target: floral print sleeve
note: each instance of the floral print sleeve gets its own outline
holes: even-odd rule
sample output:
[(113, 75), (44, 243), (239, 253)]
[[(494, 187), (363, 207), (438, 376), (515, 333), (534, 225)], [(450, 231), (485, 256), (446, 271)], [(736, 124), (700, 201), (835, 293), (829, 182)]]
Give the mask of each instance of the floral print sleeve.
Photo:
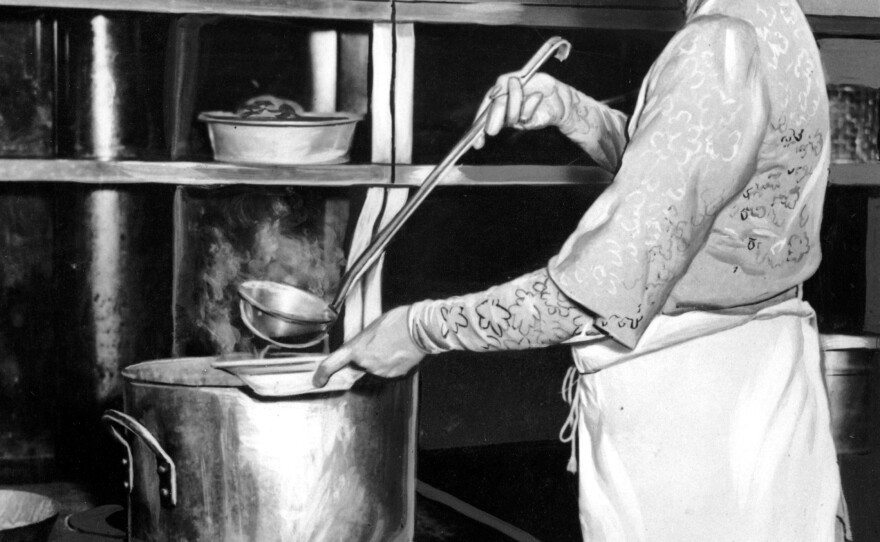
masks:
[(410, 337), (426, 353), (435, 354), (452, 350), (491, 351), (529, 349), (564, 343), (576, 343), (599, 335), (594, 326), (592, 318), (563, 294), (549, 277), (544, 268), (481, 292), (442, 300), (427, 300), (410, 306), (408, 318)]
[(704, 244), (718, 212), (742, 191), (755, 172), (760, 147), (768, 122), (768, 99), (755, 30), (740, 19), (711, 15), (694, 20), (672, 40), (647, 77), (630, 128), (630, 139), (613, 183), (588, 210), (576, 230), (549, 265), (550, 276), (566, 295), (597, 316), (594, 325), (625, 345), (633, 348), (654, 316), (660, 312), (670, 292)]

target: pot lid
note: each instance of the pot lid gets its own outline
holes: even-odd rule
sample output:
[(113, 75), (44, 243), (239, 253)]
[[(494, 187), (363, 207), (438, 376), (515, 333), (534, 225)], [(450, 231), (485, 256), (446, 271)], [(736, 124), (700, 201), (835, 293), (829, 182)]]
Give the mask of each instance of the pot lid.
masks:
[[(238, 357), (190, 357), (165, 359), (138, 363), (125, 368), (122, 372), (123, 377), (129, 381), (148, 383), (184, 386), (235, 387), (243, 387), (244, 383), (237, 377), (227, 372), (213, 368), (211, 364), (216, 361), (223, 359), (238, 359)], [(247, 354), (240, 357), (252, 357)]]

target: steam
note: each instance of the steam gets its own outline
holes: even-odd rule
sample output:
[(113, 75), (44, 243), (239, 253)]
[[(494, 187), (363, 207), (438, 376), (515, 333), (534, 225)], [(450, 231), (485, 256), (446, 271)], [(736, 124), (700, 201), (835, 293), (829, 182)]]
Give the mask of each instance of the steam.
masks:
[(288, 193), (283, 196), (255, 195), (239, 195), (222, 202), (206, 201), (197, 227), (202, 266), (197, 275), (196, 294), (197, 311), (195, 325), (208, 339), (215, 353), (222, 354), (240, 351), (256, 351), (259, 345), (254, 345), (250, 332), (244, 326), (239, 317), (237, 286), (247, 280), (269, 280), (299, 287), (328, 300), (335, 294), (345, 262), (343, 244), (348, 218), (348, 200), (316, 198), (307, 202), (298, 194)]
[(203, 300), (199, 305), (201, 327), (207, 331), (213, 344), (218, 348), (220, 353), (227, 353), (235, 351), (235, 347), (241, 339), (241, 333), (232, 324), (233, 315), (232, 310), (233, 305), (229, 291), (230, 285), (237, 283), (242, 261), (231, 244), (219, 228), (210, 228), (210, 234), (216, 240), (209, 246), (208, 265), (202, 276), (205, 287)]
[(339, 247), (330, 247), (328, 252), (317, 238), (295, 237), (286, 236), (281, 230), (281, 222), (276, 220), (260, 224), (255, 235), (252, 257), (247, 266), (247, 273), (250, 277), (285, 283), (303, 288), (323, 298), (327, 298), (334, 292), (339, 280), (339, 264), (344, 262), (344, 255)]

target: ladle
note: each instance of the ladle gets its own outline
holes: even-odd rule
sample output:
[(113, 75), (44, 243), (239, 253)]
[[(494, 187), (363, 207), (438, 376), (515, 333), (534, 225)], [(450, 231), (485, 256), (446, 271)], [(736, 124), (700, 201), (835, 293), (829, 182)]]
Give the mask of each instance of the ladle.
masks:
[[(329, 304), (318, 296), (302, 289), (284, 284), (253, 281), (242, 283), (239, 287), (243, 322), (258, 336), (275, 345), (287, 348), (300, 348), (316, 344), (322, 340), (338, 317), (341, 308), (351, 288), (379, 258), (392, 238), (448, 171), (472, 145), (485, 129), (489, 107), (484, 107), (468, 131), (445, 157), (431, 172), (418, 189), (400, 210), (376, 236), (369, 246), (351, 266), (343, 277), (335, 297)], [(549, 39), (516, 74), (525, 84), (552, 55), (562, 61), (568, 57), (571, 47), (569, 41), (557, 36)], [(305, 337), (301, 343), (282, 343), (274, 337)], [(266, 318), (282, 320), (273, 326), (265, 326)], [(496, 98), (504, 94), (506, 90), (499, 89), (491, 98)], [(264, 326), (273, 328), (268, 334), (258, 328)], [(283, 309), (278, 306), (277, 301), (283, 303)]]

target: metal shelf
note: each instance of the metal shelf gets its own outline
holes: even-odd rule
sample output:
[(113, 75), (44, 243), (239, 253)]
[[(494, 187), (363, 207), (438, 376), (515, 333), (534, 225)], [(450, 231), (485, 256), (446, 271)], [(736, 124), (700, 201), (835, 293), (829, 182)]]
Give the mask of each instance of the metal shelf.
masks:
[[(143, 183), (181, 185), (232, 185), (371, 186), (418, 186), (432, 169), (432, 165), (397, 165), (392, 185), (392, 166), (383, 164), (290, 166), (286, 167), (262, 166), (243, 166), (211, 162), (178, 162), (110, 161), (51, 159), (0, 159), (0, 183), (17, 182), (66, 182), (90, 184), (138, 184)], [(480, 166), (458, 166), (449, 171), (441, 186), (555, 186), (584, 184), (601, 185), (609, 184), (614, 176), (601, 168), (588, 166), (505, 165), (484, 165)], [(833, 164), (830, 169), (829, 184), (839, 186), (880, 186), (880, 163), (860, 163), (856, 164)]]
[(390, 0), (141, 0), (136, 2), (128, 0), (0, 0), (0, 6), (85, 9), (113, 11), (131, 11), (161, 13), (181, 13), (215, 15), (238, 15), (296, 17), (346, 20), (380, 21), (391, 22), (392, 9)]
[[(325, 165), (278, 167), (245, 166), (208, 162), (168, 162), (31, 159), (0, 159), (0, 183), (19, 182), (49, 182), (95, 184), (127, 184), (212, 185), (265, 185), (334, 186), (418, 186), (432, 169), (432, 165), (398, 165), (395, 172), (396, 182), (392, 185), (391, 165), (377, 164), (353, 165)], [(610, 183), (611, 175), (600, 168), (585, 166), (518, 166), (460, 166), (452, 169), (441, 184), (447, 186), (568, 185)]]
[[(125, 0), (0, 0), (0, 6), (198, 14), (267, 16), (392, 22), (392, 3), (397, 10), (395, 21), (403, 23), (413, 22), (500, 25), (515, 25), (564, 28), (600, 28), (642, 30), (674, 31), (681, 27), (683, 18), (675, 0), (510, 0), (477, 1), (457, 0), (317, 0), (142, 0), (136, 3)], [(844, 2), (825, 0), (803, 0), (802, 4), (816, 33), (832, 35), (880, 35), (880, 7), (864, 1)]]
[[(460, 166), (453, 168), (441, 182), (441, 186), (536, 186), (583, 185), (587, 184), (598, 185), (609, 185), (613, 177), (610, 173), (598, 167), (588, 166), (551, 166), (517, 165), (487, 166)], [(398, 165), (396, 169), (395, 186), (405, 185), (418, 186), (434, 166), (418, 165)]]
[[(681, 28), (684, 18), (676, 0), (552, 0), (497, 0), (489, 2), (470, 0), (396, 0), (395, 5), (397, 22), (478, 24), (489, 25), (517, 25), (537, 27), (572, 28), (598, 28), (624, 30), (648, 30), (673, 32)], [(837, 0), (800, 0), (814, 31), (819, 34), (843, 36), (880, 35), (880, 5), (864, 0), (841, 2)]]
[(324, 185), (343, 186), (389, 184), (391, 179), (391, 167), (386, 165), (344, 165), (277, 167), (253, 167), (207, 162), (167, 162), (34, 159), (1, 159), (0, 164), (0, 182), (66, 182), (92, 184), (141, 184), (145, 183), (179, 185), (297, 185), (310, 186)]
[[(396, 1), (396, 22), (449, 23), (494, 25), (515, 25), (535, 27), (574, 28), (596, 28), (626, 30), (637, 30), (674, 31), (682, 26), (684, 20), (680, 9), (615, 7), (615, 3), (605, 1), (605, 6), (587, 5), (558, 5), (518, 2), (475, 2), (453, 3), (442, 1)], [(619, 1), (616, 5), (625, 4)]]
[(880, 163), (854, 163), (852, 164), (832, 164), (829, 176), (829, 184), (839, 186), (880, 186)]
[(880, 16), (880, 4), (872, 0), (799, 0), (801, 6), (805, 13), (812, 15), (831, 17), (875, 18)]

